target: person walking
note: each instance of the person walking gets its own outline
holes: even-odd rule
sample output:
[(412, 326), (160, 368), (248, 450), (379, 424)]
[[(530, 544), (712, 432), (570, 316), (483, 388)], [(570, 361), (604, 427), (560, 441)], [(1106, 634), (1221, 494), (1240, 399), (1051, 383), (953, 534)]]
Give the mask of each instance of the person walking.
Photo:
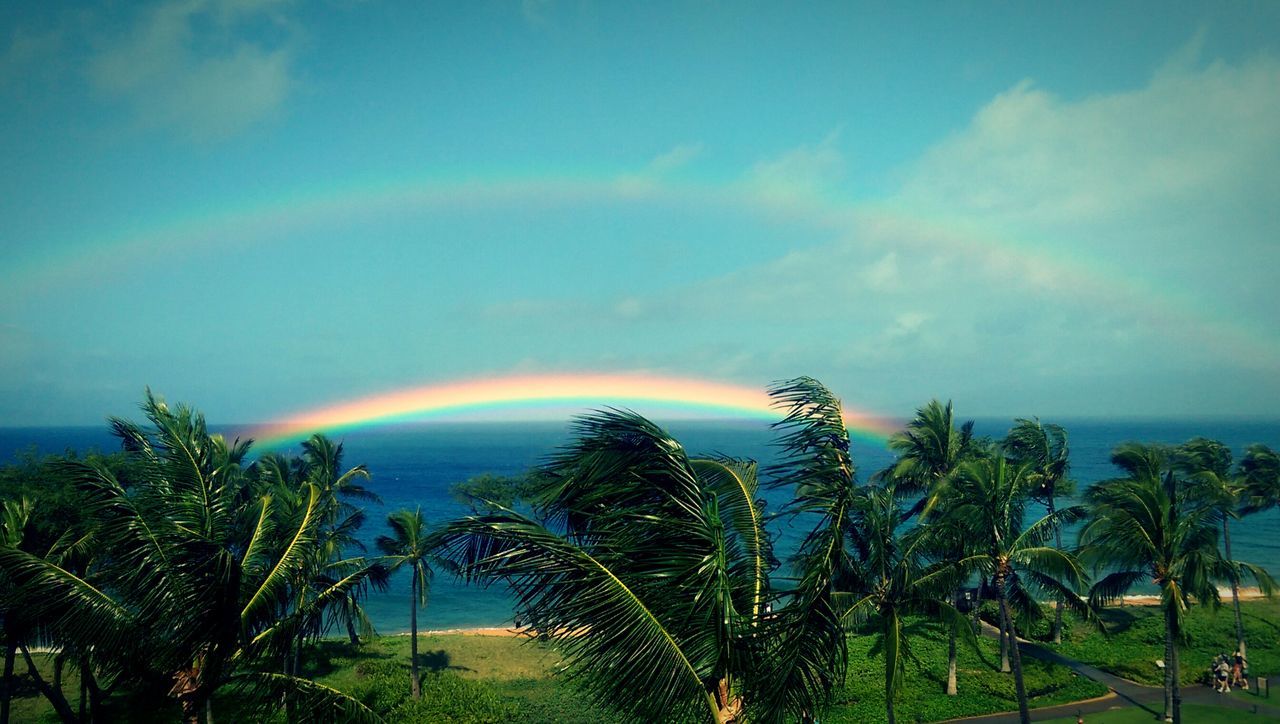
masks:
[(1246, 672), (1247, 666), (1247, 659), (1242, 651), (1237, 650), (1234, 655), (1232, 663), (1232, 671), (1231, 684), (1248, 690), (1248, 685)]
[(1215, 671), (1216, 685), (1215, 690), (1220, 693), (1230, 693), (1230, 685), (1229, 676), (1230, 668), (1227, 662), (1228, 658), (1225, 653), (1216, 659)]

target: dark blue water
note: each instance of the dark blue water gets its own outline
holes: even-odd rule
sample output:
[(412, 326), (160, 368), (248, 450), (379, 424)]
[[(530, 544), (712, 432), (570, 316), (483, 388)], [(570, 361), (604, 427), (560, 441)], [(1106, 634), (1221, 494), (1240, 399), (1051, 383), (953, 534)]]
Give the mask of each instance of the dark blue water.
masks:
[[(372, 551), (372, 541), (385, 531), (385, 516), (389, 511), (420, 506), (430, 521), (444, 521), (465, 511), (447, 495), (451, 485), (481, 473), (514, 474), (529, 468), (568, 439), (568, 425), (556, 423), (470, 423), (405, 425), (350, 432), (338, 437), (345, 443), (345, 465), (365, 464), (374, 475), (370, 486), (383, 498), (383, 505), (368, 505), (369, 521), (361, 535)], [(1064, 420), (1071, 442), (1073, 476), (1082, 486), (1117, 475), (1108, 458), (1114, 445), (1129, 440), (1175, 444), (1199, 435), (1223, 441), (1239, 456), (1246, 445), (1258, 442), (1280, 447), (1280, 421), (1209, 420), (1169, 421)], [(420, 615), (420, 627), (430, 629), (508, 625), (513, 614), (504, 590), (461, 586), (444, 575), (435, 577), (427, 610)], [(749, 422), (684, 422), (669, 423), (668, 428), (691, 453), (722, 453), (769, 463), (773, 458), (772, 435), (764, 424)], [(115, 450), (117, 441), (103, 428), (0, 428), (0, 462), (6, 462), (33, 445), (42, 453), (90, 449)], [(1280, 574), (1280, 514), (1274, 511), (1244, 519), (1233, 527), (1233, 554), (1239, 559), (1256, 563)], [(374, 595), (367, 607), (379, 631), (389, 633), (407, 629), (409, 598), (408, 578), (396, 576), (389, 592)], [(852, 451), (863, 479), (892, 460), (885, 448), (855, 441)], [(1007, 432), (1010, 420), (978, 420), (975, 432), (999, 438)], [(779, 529), (778, 552), (792, 550), (803, 532), (798, 526)], [(786, 491), (766, 491), (769, 508), (775, 510), (785, 502)]]

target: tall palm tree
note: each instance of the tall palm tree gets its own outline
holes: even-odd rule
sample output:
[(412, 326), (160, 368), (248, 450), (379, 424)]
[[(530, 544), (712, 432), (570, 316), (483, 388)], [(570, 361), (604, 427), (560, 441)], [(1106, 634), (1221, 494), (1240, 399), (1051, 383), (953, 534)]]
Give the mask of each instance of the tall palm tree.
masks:
[(887, 721), (895, 723), (894, 698), (904, 677), (906, 660), (910, 653), (910, 638), (905, 616), (919, 616), (930, 618), (965, 634), (970, 643), (976, 645), (973, 632), (964, 616), (946, 601), (965, 571), (954, 562), (942, 562), (927, 568), (923, 553), (928, 544), (929, 528), (921, 526), (904, 535), (899, 529), (907, 520), (892, 488), (868, 488), (860, 498), (855, 515), (859, 536), (854, 569), (835, 598), (847, 625), (858, 627), (874, 622), (878, 644), (885, 656), (885, 698)]
[(409, 568), (411, 591), (410, 606), (411, 646), (411, 692), (415, 699), (420, 697), (420, 680), (418, 654), (417, 609), (426, 605), (432, 570), (428, 563), (438, 542), (429, 535), (426, 522), (419, 507), (413, 511), (401, 510), (388, 514), (387, 523), (392, 532), (392, 536), (382, 535), (377, 538), (376, 545), (389, 559), (391, 570)]
[[(362, 484), (372, 478), (366, 466), (360, 464), (343, 471), (344, 446), (321, 434), (314, 434), (302, 443), (300, 471), (303, 480), (320, 488), (323, 498), (318, 550), (311, 578), (317, 585), (310, 586), (316, 592), (329, 582), (340, 579), (350, 569), (348, 552), (364, 553), (366, 548), (357, 535), (365, 520), (365, 513), (355, 502), (381, 504), (382, 498)], [(374, 634), (372, 623), (363, 608), (363, 600), (370, 586), (360, 586), (352, 589), (348, 595), (336, 601), (324, 611), (325, 622), (316, 621), (316, 635), (327, 629), (329, 623), (338, 623), (345, 627), (350, 641), (354, 646), (359, 643), (358, 629), (367, 635)], [(386, 583), (385, 571), (380, 563), (375, 563), (368, 581), (373, 588), (383, 588)]]
[(364, 566), (324, 590), (304, 609), (287, 612), (290, 585), (315, 546), (320, 496), (318, 487), (310, 486), (305, 507), (296, 525), (281, 529), (272, 496), (255, 494), (241, 464), (249, 445), (210, 434), (201, 415), (183, 405), (173, 409), (149, 393), (142, 407), (153, 427), (150, 432), (121, 419), (112, 424), (131, 460), (128, 490), (111, 469), (99, 462), (69, 462), (64, 469), (81, 487), (95, 523), (96, 545), (106, 553), (95, 584), (62, 565), (14, 548), (0, 549), (0, 571), (12, 579), (61, 643), (108, 657), (105, 664), (119, 671), (131, 666), (145, 666), (149, 676), (173, 684), (168, 692), (181, 708), (184, 722), (196, 722), (207, 712), (211, 695), (224, 684), (257, 696), (242, 697), (270, 710), (286, 690), (302, 705), (356, 720), (377, 719), (366, 707), (334, 690), (297, 677), (268, 673), (264, 664), (279, 655), (315, 611), (359, 584), (369, 575)]
[(752, 694), (765, 712), (813, 713), (827, 704), (834, 684), (843, 680), (847, 665), (847, 623), (841, 619), (840, 586), (853, 591), (852, 575), (856, 567), (855, 548), (860, 532), (857, 516), (861, 496), (840, 400), (814, 378), (801, 377), (774, 384), (768, 392), (785, 417), (773, 426), (780, 433), (778, 462), (768, 469), (772, 488), (791, 488), (792, 498), (780, 514), (807, 517), (816, 520), (792, 558), (794, 577), (785, 605), (769, 621), (770, 635), (762, 687)]
[(1089, 598), (1097, 605), (1117, 601), (1134, 585), (1147, 579), (1159, 588), (1165, 628), (1165, 719), (1181, 724), (1181, 696), (1178, 646), (1185, 642), (1184, 618), (1193, 600), (1216, 608), (1220, 603), (1215, 582), (1238, 570), (1252, 575), (1264, 591), (1270, 592), (1274, 583), (1264, 570), (1248, 564), (1225, 561), (1219, 554), (1213, 509), (1190, 495), (1185, 483), (1174, 475), (1166, 448), (1136, 443), (1124, 443), (1114, 450), (1111, 461), (1125, 473), (1125, 477), (1095, 483), (1085, 492), (1091, 516), (1080, 534), (1081, 556), (1099, 569), (1110, 571), (1094, 585)]
[(1084, 572), (1073, 555), (1046, 544), (1063, 523), (1078, 519), (1084, 511), (1077, 507), (1061, 509), (1024, 528), (1025, 503), (1034, 484), (1028, 467), (1009, 464), (1002, 454), (962, 463), (953, 475), (937, 487), (930, 497), (923, 517), (927, 520), (934, 510), (939, 510), (945, 524), (953, 526), (972, 541), (972, 551), (958, 563), (964, 569), (979, 572), (990, 580), (998, 601), (1002, 626), (1007, 632), (1021, 722), (1031, 721), (1017, 638), (1017, 620), (1033, 621), (1045, 618), (1037, 594), (1047, 594), (1063, 602), (1087, 620), (1097, 621), (1089, 607), (1075, 592), (1085, 579)]
[[(973, 457), (978, 451), (973, 435), (973, 421), (968, 421), (956, 428), (952, 404), (949, 400), (945, 406), (935, 399), (918, 409), (915, 416), (902, 431), (890, 437), (888, 446), (898, 457), (889, 474), (899, 493), (927, 496), (940, 485), (946, 482), (964, 461)], [(946, 694), (957, 695), (957, 644), (955, 631), (949, 635)]]
[[(1196, 496), (1201, 504), (1206, 506), (1220, 519), (1223, 538), (1223, 552), (1227, 561), (1233, 560), (1231, 546), (1230, 521), (1239, 515), (1238, 511), (1248, 494), (1242, 475), (1233, 475), (1231, 450), (1220, 442), (1203, 438), (1194, 438), (1176, 449), (1175, 465), (1193, 487), (1192, 495)], [(1239, 598), (1239, 577), (1232, 572), (1230, 583), (1237, 638), (1237, 648), (1242, 653), (1246, 652), (1246, 647)]]
[[(1065, 428), (1054, 424), (1042, 424), (1038, 418), (1029, 419), (1018, 418), (1002, 443), (1002, 449), (1013, 464), (1028, 466), (1027, 474), (1032, 486), (1032, 496), (1044, 502), (1049, 516), (1055, 513), (1057, 496), (1070, 495), (1074, 492), (1074, 484), (1069, 478), (1070, 469), (1068, 436)], [(1056, 644), (1061, 643), (1063, 602), (1057, 600), (1051, 633), (1052, 641)], [(1058, 549), (1063, 550), (1061, 526), (1055, 530), (1055, 544)]]
[(679, 442), (648, 420), (629, 412), (608, 409), (576, 420), (574, 441), (539, 470), (530, 516), (495, 505), (444, 526), (437, 554), (455, 565), (467, 580), (506, 580), (515, 592), (516, 604), (532, 631), (559, 644), (570, 671), (597, 700), (642, 720), (736, 720), (744, 704), (760, 711), (752, 720), (770, 721), (782, 716), (764, 709), (753, 693), (759, 686), (759, 668), (770, 637), (769, 541), (756, 495), (755, 463), (719, 458), (691, 459)]

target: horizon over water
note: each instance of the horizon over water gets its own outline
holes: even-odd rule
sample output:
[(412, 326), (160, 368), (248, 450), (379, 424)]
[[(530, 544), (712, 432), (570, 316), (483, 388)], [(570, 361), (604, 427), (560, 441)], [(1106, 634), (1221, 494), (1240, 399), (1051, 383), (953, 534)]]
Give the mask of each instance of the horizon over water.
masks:
[[(349, 430), (329, 436), (344, 443), (344, 467), (366, 464), (373, 477), (368, 486), (382, 497), (383, 504), (365, 504), (368, 519), (359, 537), (373, 555), (373, 541), (386, 530), (386, 514), (395, 510), (420, 506), (432, 525), (462, 514), (466, 509), (449, 496), (450, 485), (482, 473), (509, 475), (524, 471), (569, 440), (571, 420), (523, 421), (408, 422)], [(1040, 418), (1066, 427), (1071, 445), (1072, 476), (1082, 487), (1117, 474), (1108, 457), (1116, 444), (1130, 440), (1176, 444), (1197, 436), (1222, 440), (1238, 459), (1247, 444), (1261, 443), (1280, 448), (1280, 419), (1211, 417), (1171, 419), (1125, 418)], [(426, 609), (419, 614), (420, 630), (510, 625), (513, 613), (505, 587), (466, 587), (442, 573), (435, 576)], [(775, 455), (768, 423), (758, 421), (670, 419), (659, 421), (693, 454), (717, 453), (754, 459), (766, 466)], [(40, 455), (67, 451), (116, 450), (117, 442), (105, 426), (34, 427), (0, 427), (0, 464), (10, 464), (34, 446)], [(1237, 521), (1232, 526), (1234, 557), (1264, 566), (1274, 574), (1280, 574), (1280, 512), (1270, 511)], [(409, 587), (406, 575), (397, 573), (386, 592), (371, 594), (366, 609), (380, 633), (398, 633), (408, 629)], [(850, 446), (861, 482), (890, 462), (891, 454), (882, 446), (855, 439)], [(1012, 418), (975, 418), (975, 433), (1002, 438), (1012, 424)], [(803, 529), (776, 521), (779, 558), (796, 547)], [(761, 490), (770, 512), (785, 503), (789, 490)], [(211, 431), (233, 433), (243, 426), (210, 425)], [(299, 444), (278, 447), (281, 452), (300, 452)]]

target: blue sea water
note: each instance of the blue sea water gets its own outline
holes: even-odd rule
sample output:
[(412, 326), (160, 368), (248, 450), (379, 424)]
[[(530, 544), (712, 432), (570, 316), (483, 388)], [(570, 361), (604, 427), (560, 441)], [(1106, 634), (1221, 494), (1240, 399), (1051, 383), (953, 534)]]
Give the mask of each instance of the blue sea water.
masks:
[[(448, 494), (451, 485), (481, 473), (516, 474), (532, 466), (570, 438), (568, 423), (484, 423), (410, 424), (353, 431), (338, 436), (345, 444), (345, 465), (366, 464), (373, 476), (370, 487), (381, 496), (383, 504), (367, 506), (369, 522), (360, 536), (372, 551), (374, 539), (384, 532), (387, 512), (420, 506), (430, 521), (443, 521), (465, 512)], [(1110, 451), (1123, 440), (1178, 444), (1198, 435), (1222, 440), (1239, 456), (1246, 445), (1258, 442), (1280, 447), (1280, 421), (1207, 419), (1170, 421), (1142, 420), (1057, 420), (1069, 430), (1072, 455), (1072, 475), (1082, 486), (1117, 475), (1109, 460)], [(443, 574), (435, 576), (427, 609), (418, 616), (421, 629), (436, 629), (509, 625), (512, 617), (511, 603), (503, 587), (467, 587)], [(773, 435), (765, 424), (740, 421), (680, 421), (666, 425), (691, 453), (721, 453), (769, 463), (774, 457)], [(91, 449), (112, 450), (117, 445), (105, 426), (50, 428), (0, 428), (0, 464), (33, 447), (44, 453)], [(1280, 575), (1280, 512), (1272, 511), (1246, 518), (1233, 526), (1233, 554), (1239, 559), (1259, 564)], [(366, 607), (380, 633), (396, 633), (407, 629), (410, 596), (407, 577), (395, 576), (388, 592), (374, 594)], [(889, 463), (892, 456), (881, 446), (855, 441), (852, 451), (862, 479)], [(778, 529), (777, 551), (793, 550), (804, 531), (797, 525)], [(978, 419), (976, 433), (1002, 437), (1012, 423), (1006, 419)], [(764, 496), (774, 511), (785, 502), (787, 491), (765, 491)]]

